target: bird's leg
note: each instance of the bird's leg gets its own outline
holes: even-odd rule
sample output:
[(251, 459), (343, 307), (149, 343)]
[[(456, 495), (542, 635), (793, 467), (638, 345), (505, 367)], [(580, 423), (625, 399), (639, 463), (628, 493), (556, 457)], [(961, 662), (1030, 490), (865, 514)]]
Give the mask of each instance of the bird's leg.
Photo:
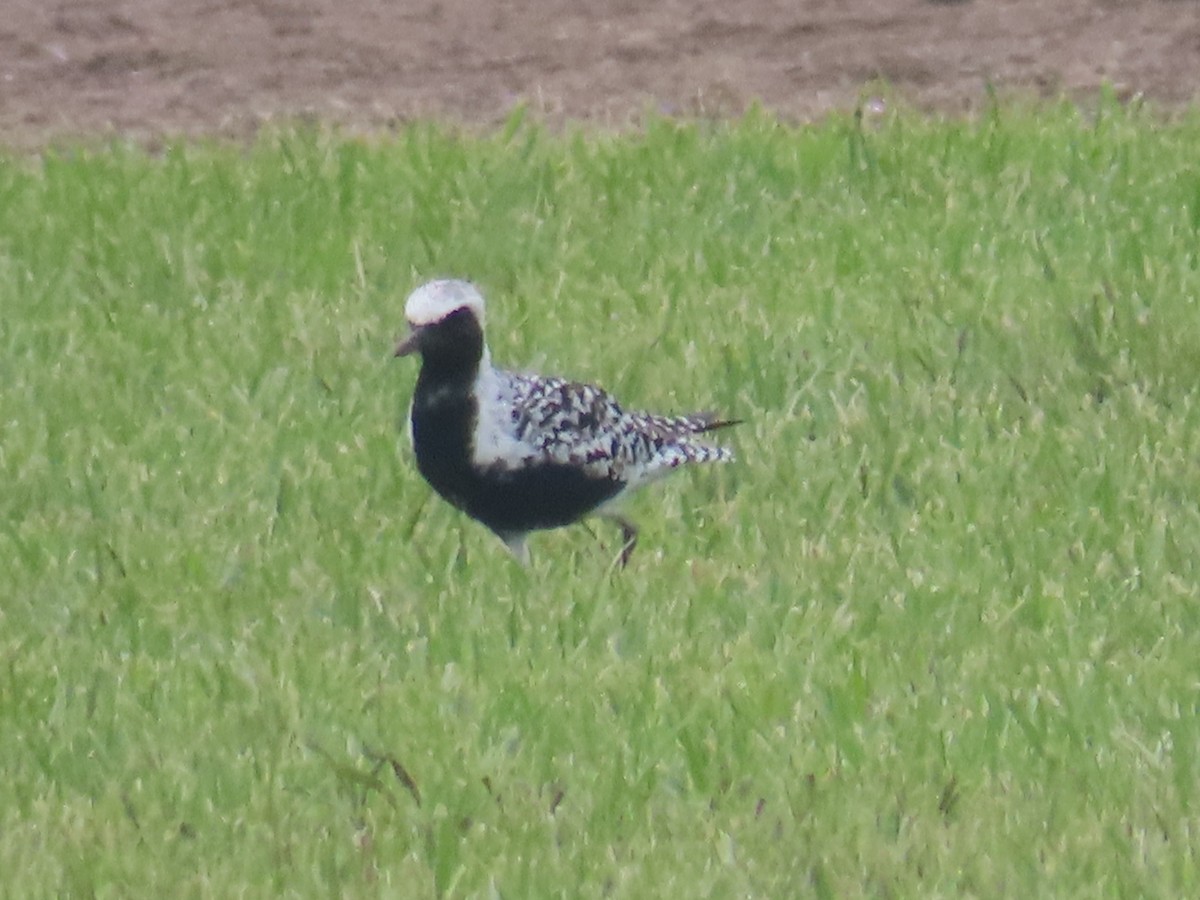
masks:
[(525, 566), (529, 565), (529, 553), (526, 541), (527, 537), (527, 533), (508, 533), (499, 535), (512, 555), (520, 565)]
[(622, 535), (622, 549), (619, 558), (619, 564), (623, 569), (628, 563), (638, 540), (638, 529), (631, 521), (623, 517), (614, 517), (614, 521), (620, 526)]

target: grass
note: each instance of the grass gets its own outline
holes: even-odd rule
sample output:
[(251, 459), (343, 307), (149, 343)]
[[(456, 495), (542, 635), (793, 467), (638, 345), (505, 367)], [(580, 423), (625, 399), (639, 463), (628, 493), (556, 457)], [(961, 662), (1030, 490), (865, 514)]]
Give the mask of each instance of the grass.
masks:
[[(758, 113), (731, 125), (651, 121), (641, 134), (548, 133), (519, 121), (483, 137), (422, 124), (370, 139), (307, 131), (266, 135), (250, 147), (185, 143), (152, 155), (131, 147), (71, 148), (0, 162), (0, 736), (0, 868), (11, 896), (961, 896), (1188, 896), (1197, 893), (1200, 612), (1200, 256), (1200, 118), (1164, 122), (1109, 101), (1087, 115), (1071, 107), (1003, 108), (975, 123), (898, 116), (790, 129)], [(678, 476), (633, 502), (643, 541), (629, 570), (609, 577), (618, 536), (602, 524), (535, 537), (531, 569), (519, 569), (490, 535), (429, 496), (398, 430), (416, 368), (388, 357), (409, 288), (439, 274), (470, 276), (490, 295), (492, 353), (501, 362), (601, 381), (635, 408), (721, 410), (741, 416), (738, 465)]]

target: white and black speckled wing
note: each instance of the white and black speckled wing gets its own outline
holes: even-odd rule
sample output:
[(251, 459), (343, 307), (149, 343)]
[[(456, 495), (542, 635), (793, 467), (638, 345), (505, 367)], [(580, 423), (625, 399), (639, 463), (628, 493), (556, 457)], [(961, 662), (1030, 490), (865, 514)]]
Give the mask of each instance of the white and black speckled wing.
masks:
[(480, 418), (475, 461), (510, 469), (548, 463), (575, 466), (593, 476), (611, 478), (632, 485), (658, 477), (683, 464), (732, 460), (730, 449), (695, 442), (696, 435), (727, 424), (710, 415), (668, 416), (625, 412), (614, 398), (598, 387), (559, 379), (492, 370), (490, 383), (480, 385)]

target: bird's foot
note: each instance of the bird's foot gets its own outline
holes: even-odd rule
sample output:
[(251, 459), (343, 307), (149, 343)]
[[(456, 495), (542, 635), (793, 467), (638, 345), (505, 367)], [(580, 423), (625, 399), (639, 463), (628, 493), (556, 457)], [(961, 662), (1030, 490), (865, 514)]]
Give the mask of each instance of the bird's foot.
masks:
[(634, 549), (637, 543), (638, 535), (638, 528), (629, 520), (622, 518), (616, 520), (621, 529), (622, 539), (622, 548), (619, 557), (619, 564), (621, 568), (626, 567), (632, 555)]

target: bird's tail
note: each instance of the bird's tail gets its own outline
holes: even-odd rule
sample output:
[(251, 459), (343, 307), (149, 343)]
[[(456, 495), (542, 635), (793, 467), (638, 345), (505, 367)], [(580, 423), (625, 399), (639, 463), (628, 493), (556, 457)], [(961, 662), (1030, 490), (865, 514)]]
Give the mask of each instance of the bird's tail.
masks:
[(741, 424), (744, 420), (733, 418), (723, 418), (712, 412), (703, 412), (678, 418), (679, 423), (685, 427), (686, 431), (695, 434), (704, 433)]
[(695, 436), (740, 424), (743, 420), (731, 418), (723, 418), (712, 412), (704, 412), (673, 419), (678, 442), (676, 449), (680, 458), (671, 462), (671, 466), (677, 465), (681, 462), (693, 463), (730, 462), (736, 458), (732, 449), (723, 446), (697, 443), (693, 440)]

